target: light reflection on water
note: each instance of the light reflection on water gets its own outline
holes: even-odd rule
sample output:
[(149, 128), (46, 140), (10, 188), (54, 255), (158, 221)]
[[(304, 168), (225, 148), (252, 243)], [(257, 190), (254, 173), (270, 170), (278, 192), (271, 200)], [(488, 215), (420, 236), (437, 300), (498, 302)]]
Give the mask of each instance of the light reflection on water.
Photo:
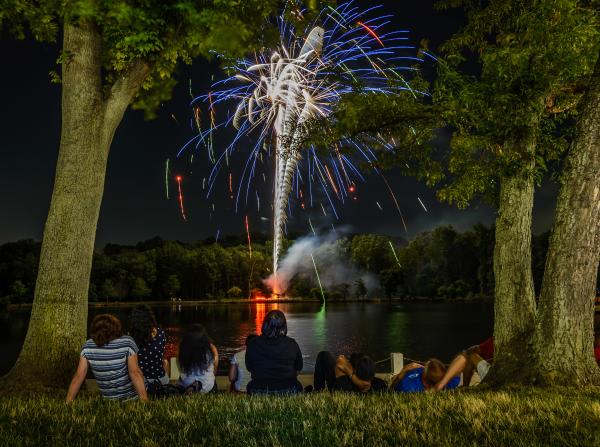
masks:
[[(260, 332), (262, 320), (271, 309), (280, 309), (285, 313), (288, 321), (288, 335), (296, 339), (300, 346), (305, 360), (305, 371), (312, 371), (316, 354), (321, 350), (329, 350), (337, 354), (349, 354), (353, 352), (364, 352), (377, 361), (389, 357), (390, 352), (401, 352), (410, 358), (425, 359), (435, 356), (447, 362), (457, 352), (486, 338), (492, 331), (493, 309), (491, 303), (329, 303), (324, 307), (319, 303), (270, 303), (206, 304), (194, 306), (158, 306), (154, 308), (158, 321), (166, 329), (168, 340), (167, 354), (175, 357), (181, 328), (190, 323), (202, 323), (219, 349), (222, 359), (220, 370), (225, 371), (233, 353), (243, 348), (247, 334)], [(12, 312), (0, 322), (0, 374), (6, 372), (14, 362), (24, 338), (29, 316), (27, 311)], [(126, 326), (130, 308), (91, 308), (89, 314), (90, 319), (99, 313), (112, 312), (121, 318)], [(380, 370), (389, 370), (389, 362), (378, 365)]]

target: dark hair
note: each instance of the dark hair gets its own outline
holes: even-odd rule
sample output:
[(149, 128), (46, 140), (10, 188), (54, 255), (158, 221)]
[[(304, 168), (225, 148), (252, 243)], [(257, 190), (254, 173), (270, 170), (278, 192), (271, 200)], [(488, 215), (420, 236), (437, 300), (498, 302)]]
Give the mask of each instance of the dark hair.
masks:
[(350, 362), (352, 366), (357, 377), (362, 380), (367, 381), (371, 381), (375, 375), (375, 364), (372, 359), (368, 356), (361, 353), (355, 353), (350, 356)]
[(245, 344), (247, 347), (249, 343), (252, 339), (253, 339), (257, 337), (257, 335), (255, 334), (250, 334), (246, 337)]
[(158, 327), (158, 326), (155, 316), (151, 308), (146, 305), (137, 305), (132, 310), (130, 315), (129, 324), (130, 324), (129, 333), (136, 343), (139, 348), (143, 348), (145, 346), (152, 340), (152, 330)]
[(100, 314), (93, 319), (91, 327), (91, 338), (99, 348), (100, 347), (122, 336), (123, 334), (122, 326), (120, 320), (115, 316), (111, 314)]
[(423, 373), (423, 377), (426, 382), (430, 385), (434, 385), (440, 381), (443, 377), (446, 371), (445, 365), (438, 359), (432, 358), (426, 362), (425, 367)]
[(182, 335), (179, 347), (179, 352), (178, 359), (181, 370), (189, 374), (196, 370), (203, 371), (207, 370), (209, 363), (212, 359), (212, 355), (210, 347), (210, 340), (204, 327), (200, 324), (192, 324), (185, 329)]
[(276, 338), (287, 335), (287, 325), (285, 316), (283, 312), (279, 310), (271, 310), (266, 316), (263, 321), (262, 326), (262, 334), (268, 338)]

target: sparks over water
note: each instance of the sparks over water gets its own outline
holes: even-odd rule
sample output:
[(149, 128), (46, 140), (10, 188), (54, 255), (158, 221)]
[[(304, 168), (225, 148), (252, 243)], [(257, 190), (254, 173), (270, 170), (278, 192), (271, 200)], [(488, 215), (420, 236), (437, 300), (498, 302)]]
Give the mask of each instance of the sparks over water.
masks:
[[(304, 205), (302, 190), (308, 182), (309, 199), (305, 202), (313, 206), (313, 183), (321, 189), (325, 201), (335, 217), (339, 218), (332, 198), (343, 202), (356, 192), (356, 183), (365, 179), (347, 151), (339, 152), (342, 145), (373, 166), (376, 160), (373, 147), (392, 151), (394, 146), (380, 136), (364, 135), (351, 138), (343, 138), (331, 147), (329, 156), (324, 156), (306, 141), (311, 121), (330, 116), (333, 109), (343, 95), (358, 90), (363, 94), (393, 94), (403, 91), (424, 94), (413, 89), (400, 72), (410, 72), (416, 68), (403, 64), (423, 61), (414, 55), (416, 47), (402, 44), (408, 39), (404, 30), (384, 30), (391, 16), (370, 17), (379, 6), (362, 11), (351, 1), (333, 8), (327, 7), (304, 29), (296, 28), (285, 20), (291, 11), (298, 17), (302, 16), (296, 1), (290, 1), (279, 19), (280, 43), (277, 47), (241, 60), (229, 60), (228, 68), (234, 75), (213, 85), (209, 94), (194, 99), (192, 108), (202, 101), (207, 104), (211, 127), (201, 132), (184, 146), (180, 153), (195, 142), (197, 148), (203, 143), (214, 166), (208, 180), (207, 195), (211, 194), (216, 179), (223, 165), (229, 165), (229, 159), (234, 149), (243, 146), (240, 140), (245, 136), (255, 136), (255, 142), (251, 147), (243, 172), (237, 181), (236, 212), (241, 195), (247, 204), (252, 180), (256, 177), (257, 161), (263, 164), (263, 157), (273, 157), (274, 170), (273, 227), (274, 232), (273, 255), (273, 273), (277, 271), (286, 223), (290, 210), (289, 195), (295, 188)], [(213, 131), (232, 124), (238, 131), (232, 142), (217, 159), (213, 158)], [(221, 124), (216, 121), (216, 107), (226, 101), (236, 101), (237, 107)], [(302, 162), (306, 161), (307, 175), (301, 174)], [(230, 196), (235, 195), (230, 176)], [(327, 216), (323, 203), (319, 201), (323, 214)], [(407, 50), (411, 55), (402, 55)]]

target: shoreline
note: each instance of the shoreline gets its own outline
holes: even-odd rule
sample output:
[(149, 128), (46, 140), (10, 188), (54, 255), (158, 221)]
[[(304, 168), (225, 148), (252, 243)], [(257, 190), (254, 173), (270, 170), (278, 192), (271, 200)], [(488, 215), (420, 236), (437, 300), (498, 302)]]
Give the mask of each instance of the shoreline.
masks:
[[(267, 304), (269, 303), (278, 304), (319, 303), (323, 300), (307, 298), (276, 298), (270, 299), (226, 298), (220, 300), (214, 299), (171, 301), (155, 301), (149, 300), (120, 302), (122, 301), (94, 302), (88, 302), (88, 308), (127, 308), (142, 304), (144, 305), (161, 307), (174, 306), (178, 306), (187, 307), (201, 305), (256, 304)], [(392, 299), (378, 298), (338, 300), (326, 302), (324, 304), (365, 303), (387, 303), (402, 304), (421, 303), (474, 302), (493, 302), (492, 298), (457, 299), (431, 298)], [(8, 306), (8, 310), (27, 310), (32, 308), (32, 303), (24, 303), (14, 304), (12, 303)]]

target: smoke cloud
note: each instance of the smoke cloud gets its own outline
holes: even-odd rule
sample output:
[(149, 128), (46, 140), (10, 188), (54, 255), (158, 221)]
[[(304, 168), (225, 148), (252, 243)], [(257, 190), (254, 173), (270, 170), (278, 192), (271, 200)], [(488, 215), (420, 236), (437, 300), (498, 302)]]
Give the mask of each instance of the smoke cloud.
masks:
[(356, 280), (361, 279), (370, 293), (379, 288), (379, 282), (376, 276), (359, 268), (350, 261), (350, 244), (347, 238), (339, 238), (336, 233), (331, 232), (322, 236), (305, 236), (295, 241), (279, 264), (277, 275), (272, 275), (263, 281), (276, 293), (283, 293), (288, 289), (292, 280), (297, 276), (309, 279), (318, 287), (317, 280), (311, 254), (314, 258), (322, 285), (325, 289), (340, 284), (349, 284), (354, 290)]

